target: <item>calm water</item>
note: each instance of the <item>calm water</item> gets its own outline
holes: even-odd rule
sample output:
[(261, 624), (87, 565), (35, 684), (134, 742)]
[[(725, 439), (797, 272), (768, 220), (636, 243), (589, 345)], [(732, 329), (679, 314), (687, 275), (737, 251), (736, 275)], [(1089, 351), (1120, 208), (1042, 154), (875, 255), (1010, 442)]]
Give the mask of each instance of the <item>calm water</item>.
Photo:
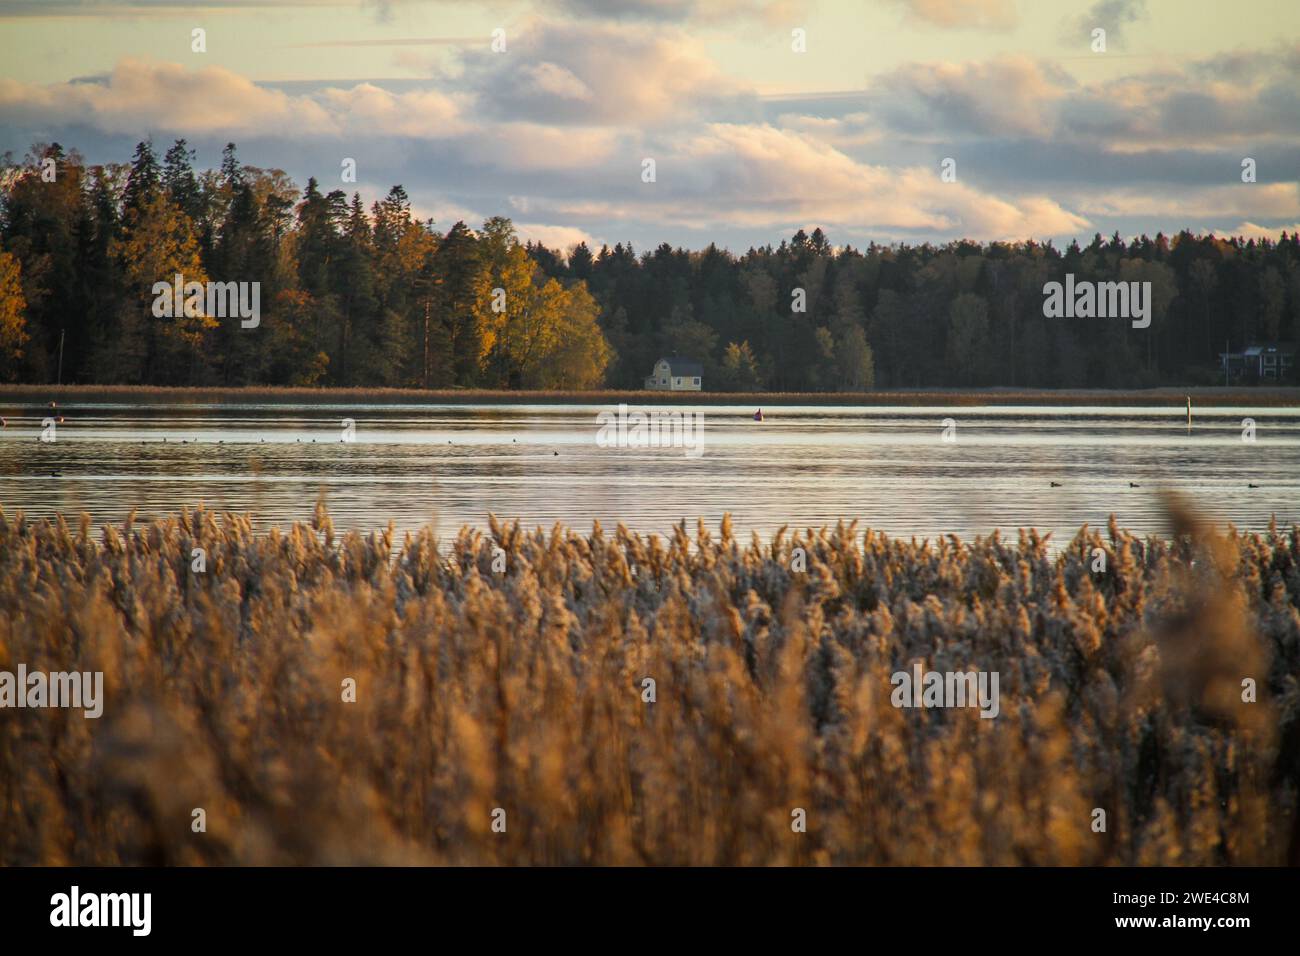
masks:
[[(446, 537), (463, 523), (485, 525), (489, 512), (547, 528), (559, 521), (586, 531), (595, 519), (611, 530), (619, 520), (635, 530), (663, 532), (683, 518), (715, 528), (726, 511), (740, 533), (831, 524), (844, 517), (901, 536), (974, 535), (1031, 526), (1067, 539), (1084, 523), (1103, 526), (1113, 511), (1125, 527), (1142, 532), (1165, 531), (1157, 494), (1164, 487), (1186, 492), (1214, 520), (1251, 530), (1300, 521), (1300, 409), (1201, 409), (1189, 434), (1182, 409), (1057, 407), (887, 408), (768, 408), (765, 423), (752, 422), (753, 407), (699, 406), (683, 409), (704, 414), (703, 454), (694, 458), (681, 448), (616, 448), (597, 445), (599, 406), (129, 406), (85, 404), (60, 407), (55, 442), (38, 442), (43, 411), (31, 407), (0, 431), (0, 508), (36, 516), (89, 512), (96, 523), (121, 522), (133, 507), (146, 519), (189, 505), (251, 513), (259, 529), (309, 518), (322, 488), (337, 528), (375, 529), (392, 519), (401, 530), (431, 523)], [(1242, 442), (1242, 418), (1257, 422), (1257, 441)], [(956, 419), (955, 443), (942, 441), (942, 420)], [(345, 417), (355, 420), (355, 442), (340, 442)]]

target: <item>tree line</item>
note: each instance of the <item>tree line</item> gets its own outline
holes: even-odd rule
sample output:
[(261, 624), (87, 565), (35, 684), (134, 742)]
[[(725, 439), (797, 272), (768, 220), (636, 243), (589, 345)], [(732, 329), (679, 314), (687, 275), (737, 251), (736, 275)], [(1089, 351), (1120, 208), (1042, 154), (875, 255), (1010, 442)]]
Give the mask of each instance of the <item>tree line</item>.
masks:
[[(509, 219), (495, 217), (476, 230), (459, 221), (444, 233), (416, 217), (401, 185), (366, 209), (358, 194), (323, 190), (313, 177), (301, 191), (283, 172), (242, 165), (230, 143), (217, 170), (197, 171), (185, 140), (177, 140), (159, 160), (150, 141), (139, 143), (131, 163), (92, 165), (56, 144), (34, 146), (20, 165), (5, 157), (8, 175), (0, 192), (0, 378), (7, 381), (197, 385), (263, 385), (526, 388), (640, 388), (658, 356), (679, 355), (702, 361), (707, 389), (811, 391), (985, 386), (1126, 388), (1220, 383), (1220, 352), (1263, 342), (1293, 342), (1300, 327), (1300, 238), (1283, 232), (1277, 241), (1192, 234), (1073, 242), (1063, 250), (1035, 241), (834, 247), (820, 228), (738, 255), (712, 244), (700, 252), (662, 245), (638, 255), (630, 243), (562, 251), (519, 240)], [(1121, 319), (1044, 317), (1044, 285), (1068, 274), (1083, 282), (1150, 282), (1151, 326), (1137, 330)], [(180, 275), (188, 282), (259, 282), (262, 316), (255, 329), (197, 310), (161, 320), (152, 312), (154, 284)]]
[[(612, 353), (599, 325), (600, 308), (582, 281), (546, 276), (520, 243), (508, 219), (490, 218), (477, 233), (459, 221), (444, 234), (413, 216), (409, 199), (400, 185), (366, 210), (358, 194), (322, 190), (313, 177), (301, 192), (283, 172), (242, 165), (232, 143), (225, 148), (220, 169), (196, 172), (187, 142), (178, 139), (160, 161), (149, 141), (138, 144), (131, 164), (90, 166), (57, 145), (35, 147), (3, 192), (0, 221), (0, 374), (11, 381), (243, 386), (247, 385), (538, 388), (587, 388), (601, 386)], [(196, 307), (158, 318), (156, 284), (189, 283), (257, 283), (260, 312), (255, 323), (234, 322)]]

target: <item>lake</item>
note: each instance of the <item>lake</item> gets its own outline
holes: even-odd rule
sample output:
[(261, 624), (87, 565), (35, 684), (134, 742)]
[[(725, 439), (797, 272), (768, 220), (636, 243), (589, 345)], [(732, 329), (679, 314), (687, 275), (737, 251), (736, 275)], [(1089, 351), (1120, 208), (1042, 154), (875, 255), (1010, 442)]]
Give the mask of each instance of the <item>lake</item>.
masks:
[[(1199, 409), (1189, 432), (1183, 409), (1152, 407), (782, 407), (765, 409), (766, 421), (753, 421), (753, 406), (680, 406), (678, 412), (703, 414), (699, 448), (608, 446), (596, 405), (167, 405), (70, 404), (52, 412), (31, 407), (0, 431), (0, 505), (8, 515), (90, 514), (96, 524), (122, 521), (133, 508), (145, 519), (195, 505), (252, 514), (258, 529), (309, 519), (322, 491), (337, 529), (375, 530), (392, 520), (400, 531), (431, 523), (447, 538), (463, 523), (485, 526), (489, 513), (548, 528), (558, 521), (587, 532), (595, 519), (611, 531), (619, 521), (636, 531), (664, 533), (684, 517), (693, 531), (698, 517), (713, 531), (728, 511), (739, 534), (769, 534), (781, 526), (816, 527), (848, 518), (901, 537), (972, 536), (1031, 527), (1067, 540), (1084, 523), (1103, 527), (1112, 511), (1130, 531), (1165, 532), (1159, 492), (1169, 488), (1188, 494), (1208, 518), (1247, 530), (1264, 530), (1274, 514), (1281, 526), (1300, 522), (1300, 408)], [(49, 441), (41, 441), (43, 415), (63, 416)], [(1243, 441), (1243, 419), (1255, 420), (1255, 441)]]

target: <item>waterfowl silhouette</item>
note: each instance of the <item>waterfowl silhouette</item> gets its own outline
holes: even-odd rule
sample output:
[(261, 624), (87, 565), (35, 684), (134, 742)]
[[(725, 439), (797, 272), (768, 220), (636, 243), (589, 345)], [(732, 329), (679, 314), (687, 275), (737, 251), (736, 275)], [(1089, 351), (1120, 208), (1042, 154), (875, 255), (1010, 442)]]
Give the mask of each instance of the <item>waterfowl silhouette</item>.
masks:
[(1129, 487), (1132, 488), (1137, 488), (1141, 486), (1131, 481), (1129, 483)]
[(1061, 484), (1054, 481), (1050, 481), (1050, 487), (1056, 488), (1057, 487), (1061, 487)]
[(754, 413), (753, 420), (760, 422), (764, 421), (764, 416), (761, 408)]
[(1252, 489), (1256, 489), (1259, 488), (1259, 485), (1251, 483), (1248, 483), (1248, 488)]

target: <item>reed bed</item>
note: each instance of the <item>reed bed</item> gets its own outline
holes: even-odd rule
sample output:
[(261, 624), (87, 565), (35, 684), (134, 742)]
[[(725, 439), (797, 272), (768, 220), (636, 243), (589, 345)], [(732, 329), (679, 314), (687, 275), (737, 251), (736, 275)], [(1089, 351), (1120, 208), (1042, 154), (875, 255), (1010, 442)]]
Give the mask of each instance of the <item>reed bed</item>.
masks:
[[(1300, 862), (1296, 788), (1300, 782), (1300, 529), (1213, 534), (1174, 504), (1175, 533), (1162, 539), (1084, 528), (1059, 551), (1032, 531), (1007, 539), (902, 541), (849, 524), (739, 542), (725, 519), (717, 533), (680, 526), (670, 538), (616, 532), (529, 531), (497, 521), (441, 544), (428, 529), (395, 543), (392, 532), (336, 535), (322, 507), (312, 523), (256, 533), (248, 517), (191, 510), (148, 525), (32, 520), (0, 513), (0, 670), (103, 671), (106, 691), (102, 718), (71, 710), (0, 710), (0, 864), (209, 864), (1244, 865)], [(927, 669), (998, 671), (1001, 713), (990, 721), (971, 709), (900, 709), (892, 705), (890, 675), (921, 661)], [(1258, 700), (1242, 701), (1245, 678), (1257, 682)], [(206, 570), (192, 571), (194, 548), (206, 551)], [(206, 832), (193, 831), (194, 808), (205, 810)], [(356, 680), (356, 702), (344, 701), (344, 679)], [(791, 827), (795, 809), (806, 812), (806, 833)], [(1095, 809), (1106, 810), (1106, 831), (1094, 830)]]

